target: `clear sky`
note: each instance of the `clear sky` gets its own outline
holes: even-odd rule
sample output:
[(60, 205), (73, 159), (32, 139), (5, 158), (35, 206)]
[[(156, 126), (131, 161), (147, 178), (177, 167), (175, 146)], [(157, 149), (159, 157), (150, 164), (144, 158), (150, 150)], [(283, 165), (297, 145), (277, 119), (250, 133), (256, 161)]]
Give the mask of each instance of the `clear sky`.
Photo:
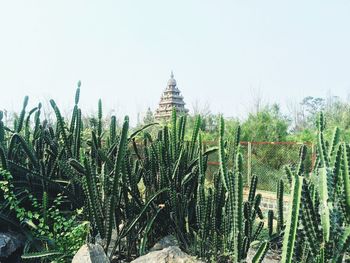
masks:
[(189, 109), (197, 101), (203, 104), (208, 101), (213, 113), (221, 112), (228, 116), (243, 116), (247, 111), (258, 91), (266, 102), (278, 102), (284, 105), (290, 100), (298, 101), (307, 96), (324, 96), (330, 91), (333, 95), (346, 96), (350, 90), (350, 1), (326, 0), (290, 1), (272, 0), (257, 1), (185, 0), (170, 1), (164, 0), (130, 1), (80, 0), (0, 0), (0, 109), (20, 110), (23, 96), (29, 94), (32, 106), (39, 100), (54, 98), (60, 107), (67, 109), (72, 105), (77, 80), (82, 80), (81, 107), (89, 111), (96, 108), (98, 98), (102, 98), (107, 111), (113, 109), (118, 116), (129, 114), (135, 122), (137, 112), (144, 112), (149, 105), (154, 111), (172, 70)]

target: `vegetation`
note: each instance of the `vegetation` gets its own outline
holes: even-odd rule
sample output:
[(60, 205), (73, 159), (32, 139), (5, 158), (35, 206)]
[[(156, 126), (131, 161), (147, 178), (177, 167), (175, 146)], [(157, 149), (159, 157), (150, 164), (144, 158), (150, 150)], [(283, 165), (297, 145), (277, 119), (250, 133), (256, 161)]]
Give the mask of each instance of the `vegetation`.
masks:
[[(131, 260), (136, 257), (145, 254), (156, 241), (169, 234), (173, 234), (179, 242), (182, 249), (209, 262), (247, 262), (248, 254), (253, 254), (251, 262), (262, 262), (269, 249), (282, 254), (282, 262), (340, 262), (347, 257), (350, 241), (350, 198), (349, 163), (350, 147), (342, 141), (342, 132), (336, 127), (331, 137), (326, 131), (324, 113), (320, 114), (317, 123), (317, 156), (314, 166), (306, 161), (307, 152), (306, 145), (302, 146), (294, 166), (285, 167), (285, 176), (276, 175), (277, 209), (264, 212), (261, 206), (262, 196), (257, 190), (259, 176), (252, 175), (248, 189), (244, 189), (245, 173), (243, 165), (246, 161), (242, 151), (241, 140), (288, 140), (289, 132), (285, 117), (281, 115), (278, 106), (267, 107), (255, 115), (250, 115), (247, 121), (240, 127), (237, 121), (224, 120), (222, 116), (218, 118), (177, 116), (174, 110), (170, 122), (162, 125), (153, 122), (151, 114), (146, 117), (147, 124), (130, 131), (128, 117), (118, 126), (116, 116), (111, 116), (107, 122), (103, 115), (102, 101), (98, 101), (98, 114), (85, 121), (79, 106), (80, 88), (79, 82), (75, 97), (75, 103), (70, 120), (64, 119), (55, 101), (49, 101), (56, 120), (42, 119), (42, 105), (28, 110), (28, 97), (25, 97), (21, 112), (12, 124), (3, 122), (4, 115), (0, 111), (0, 219), (2, 227), (10, 228), (23, 233), (27, 240), (22, 257), (30, 262), (69, 262), (81, 245), (87, 242), (101, 244), (111, 261)], [(263, 164), (272, 171), (283, 166), (269, 152), (265, 152)], [(219, 158), (219, 168), (207, 177), (208, 161), (215, 155)], [(290, 209), (286, 219), (284, 212), (284, 194), (290, 190), (291, 195)], [(203, 141), (214, 133), (211, 128), (216, 125), (215, 144), (209, 146)]]
[[(331, 141), (326, 142), (324, 138), (325, 124), (324, 115), (321, 113), (318, 120), (318, 159), (316, 163), (314, 172), (310, 177), (304, 174), (302, 165), (293, 173), (292, 209), (290, 211), (288, 219), (284, 238), (282, 262), (343, 262), (350, 244), (349, 207), (349, 164), (349, 146), (339, 141), (339, 131), (336, 127)], [(301, 155), (300, 165), (304, 159)]]

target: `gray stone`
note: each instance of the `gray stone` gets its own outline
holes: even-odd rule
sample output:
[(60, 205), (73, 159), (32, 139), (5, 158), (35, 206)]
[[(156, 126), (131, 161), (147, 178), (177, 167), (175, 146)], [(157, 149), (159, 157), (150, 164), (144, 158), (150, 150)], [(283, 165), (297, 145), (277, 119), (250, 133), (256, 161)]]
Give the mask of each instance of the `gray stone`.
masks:
[(153, 251), (132, 261), (131, 263), (203, 263), (203, 261), (201, 261), (187, 254), (180, 250), (180, 248), (176, 246), (171, 246), (161, 250)]
[[(116, 242), (118, 238), (118, 233), (117, 229), (112, 229), (112, 231), (111, 240), (107, 250), (107, 256), (110, 256)], [(96, 237), (96, 243), (104, 247), (106, 246), (106, 239), (101, 239), (100, 235), (98, 234)], [(121, 240), (122, 244), (125, 240)], [(121, 227), (120, 228), (121, 230)]]
[[(280, 262), (281, 259), (279, 254), (272, 252), (274, 251), (269, 250), (263, 260), (264, 263), (276, 263)], [(252, 248), (250, 249), (249, 249), (246, 261), (248, 262), (252, 262), (252, 260), (255, 255), (257, 251), (258, 250)]]
[(101, 245), (97, 244), (84, 244), (78, 251), (73, 258), (72, 263), (108, 263), (110, 262), (103, 249)]
[(179, 244), (176, 238), (172, 235), (168, 235), (157, 242), (150, 250), (150, 251), (154, 251), (161, 250), (168, 247), (173, 246), (179, 246)]
[(24, 238), (21, 234), (12, 232), (3, 232), (5, 233), (0, 233), (0, 258), (6, 258), (12, 255), (15, 251), (24, 246)]

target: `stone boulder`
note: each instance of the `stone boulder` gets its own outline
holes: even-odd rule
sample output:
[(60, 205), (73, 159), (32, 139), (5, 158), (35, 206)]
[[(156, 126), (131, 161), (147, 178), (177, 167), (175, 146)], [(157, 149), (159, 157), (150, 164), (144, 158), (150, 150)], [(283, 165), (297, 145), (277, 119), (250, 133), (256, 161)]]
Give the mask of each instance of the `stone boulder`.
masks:
[(24, 246), (24, 242), (25, 240), (24, 236), (18, 233), (12, 232), (3, 232), (5, 233), (0, 233), (0, 261), (8, 258), (12, 255), (18, 250), (22, 247)]
[(84, 244), (78, 251), (73, 258), (72, 263), (108, 263), (110, 262), (103, 249), (101, 245), (97, 244)]
[(187, 254), (180, 250), (180, 248), (176, 246), (170, 246), (160, 250), (153, 251), (132, 261), (131, 263), (184, 263), (203, 263), (203, 262)]
[[(281, 255), (277, 253), (274, 251), (268, 250), (268, 251), (265, 257), (264, 258), (263, 262), (266, 263), (277, 263), (281, 261)], [(247, 257), (247, 262), (252, 262), (252, 260), (255, 255), (257, 251), (256, 249), (251, 249), (253, 248), (249, 249)]]
[[(108, 258), (110, 256), (116, 242), (118, 238), (118, 231), (116, 229), (112, 229), (112, 231), (111, 240), (107, 250), (107, 254)], [(106, 245), (106, 239), (101, 239), (100, 234), (97, 234), (96, 239), (96, 244), (98, 244), (105, 248)], [(124, 242), (125, 244), (125, 240), (124, 238), (121, 242), (123, 243)]]
[(150, 252), (164, 249), (165, 248), (172, 246), (179, 246), (179, 243), (175, 237), (176, 236), (170, 235), (168, 235), (157, 242), (150, 250)]

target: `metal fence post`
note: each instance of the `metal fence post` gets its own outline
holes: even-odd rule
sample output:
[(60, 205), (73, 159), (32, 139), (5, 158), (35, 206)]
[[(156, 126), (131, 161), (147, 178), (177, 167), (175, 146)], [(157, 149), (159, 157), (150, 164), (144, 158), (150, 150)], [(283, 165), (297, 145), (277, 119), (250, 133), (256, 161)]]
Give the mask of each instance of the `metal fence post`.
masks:
[(250, 181), (252, 174), (252, 149), (251, 142), (248, 142), (247, 159), (247, 184), (249, 188), (250, 185)]

